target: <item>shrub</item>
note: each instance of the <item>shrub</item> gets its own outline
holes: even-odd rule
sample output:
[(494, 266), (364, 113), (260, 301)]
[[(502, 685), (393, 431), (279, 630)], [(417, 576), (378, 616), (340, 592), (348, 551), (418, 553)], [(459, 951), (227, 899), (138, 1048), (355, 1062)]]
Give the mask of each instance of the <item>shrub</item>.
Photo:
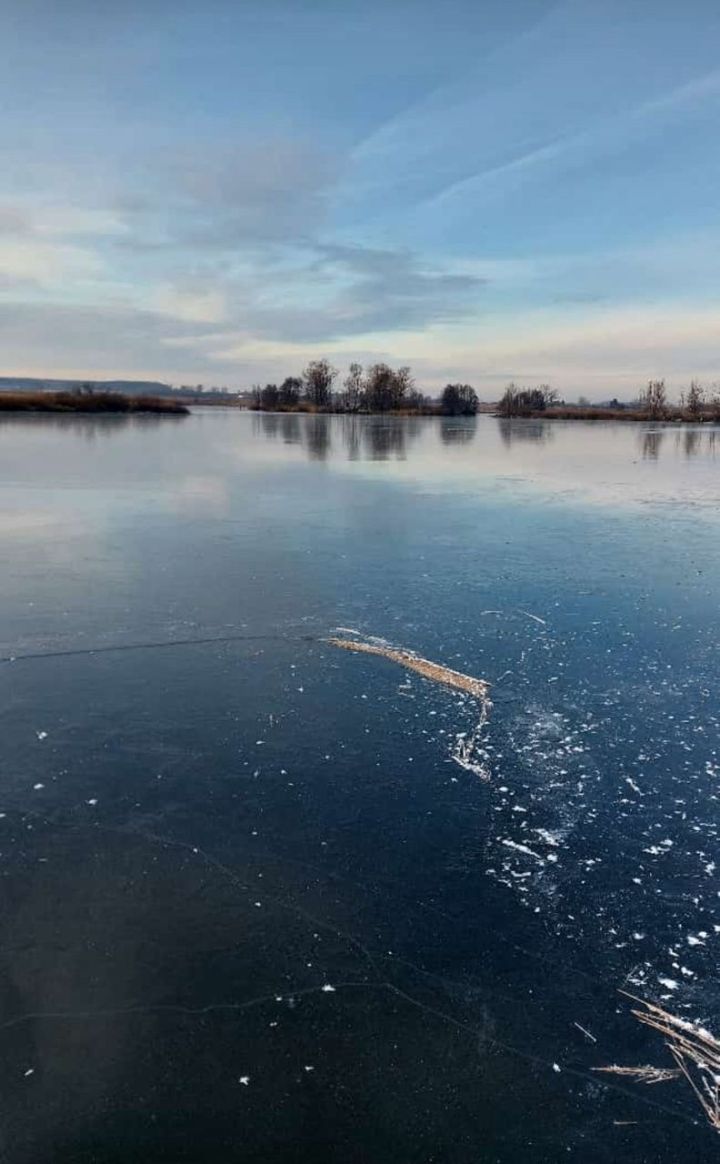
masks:
[(440, 409), (442, 415), (451, 416), (473, 416), (477, 414), (479, 401), (476, 392), (469, 384), (448, 384), (444, 389), (441, 396)]

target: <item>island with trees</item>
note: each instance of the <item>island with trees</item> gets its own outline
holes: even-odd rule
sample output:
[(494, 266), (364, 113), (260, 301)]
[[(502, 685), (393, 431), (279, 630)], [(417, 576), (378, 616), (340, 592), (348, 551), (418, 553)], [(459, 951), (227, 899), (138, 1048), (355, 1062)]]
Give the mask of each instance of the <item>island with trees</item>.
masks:
[(358, 363), (350, 364), (347, 375), (336, 388), (339, 372), (325, 358), (309, 362), (301, 377), (288, 377), (279, 385), (271, 383), (253, 388), (249, 406), (256, 411), (328, 412), (349, 414), (439, 415), (468, 416), (477, 414), (479, 403), (475, 390), (467, 384), (447, 384), (438, 402), (421, 393), (417, 388), (410, 368), (405, 365), (395, 370), (385, 363), (377, 363), (365, 369)]

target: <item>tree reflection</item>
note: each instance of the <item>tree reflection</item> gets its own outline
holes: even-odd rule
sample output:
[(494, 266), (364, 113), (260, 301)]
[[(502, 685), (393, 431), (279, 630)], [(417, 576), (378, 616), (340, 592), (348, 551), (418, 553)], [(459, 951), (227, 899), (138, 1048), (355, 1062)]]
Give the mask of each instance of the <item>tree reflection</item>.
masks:
[(261, 433), (272, 440), (278, 437), (280, 429), (280, 414), (269, 412), (253, 412), (253, 430), (254, 434)]
[(639, 436), (642, 458), (648, 460), (657, 460), (661, 450), (665, 435), (664, 429), (646, 429)]
[(546, 443), (553, 439), (555, 434), (552, 427), (555, 422), (538, 419), (504, 418), (499, 416), (498, 421), (499, 430), (502, 441), (509, 449), (515, 443)]
[(311, 460), (326, 460), (331, 448), (330, 416), (323, 414), (307, 415), (304, 432), (305, 444)]
[(363, 431), (365, 448), (371, 460), (405, 459), (408, 441), (415, 439), (419, 432), (419, 418), (389, 417), (369, 417)]
[(447, 445), (465, 444), (471, 442), (477, 434), (477, 415), (469, 417), (442, 417), (440, 421), (440, 434), (442, 442)]
[[(422, 430), (423, 418), (417, 417), (386, 416), (310, 414), (257, 412), (253, 414), (253, 432), (274, 440), (280, 439), (289, 444), (299, 444), (312, 460), (324, 460), (331, 454), (333, 447), (333, 436), (342, 443), (348, 460), (372, 460), (405, 459), (409, 445), (418, 438)], [(463, 430), (457, 440), (470, 440), (475, 431), (473, 422), (449, 420)]]
[(280, 425), (283, 441), (287, 444), (301, 444), (301, 429), (299, 417), (296, 413), (289, 412), (280, 414)]
[(683, 453), (686, 458), (691, 459), (703, 454), (714, 457), (716, 453), (717, 429), (704, 432), (696, 428), (687, 428), (681, 433), (676, 434), (676, 448)]
[(361, 458), (362, 444), (362, 433), (365, 422), (365, 418), (360, 417), (356, 415), (348, 415), (341, 418), (342, 439), (348, 455), (348, 459), (355, 462)]
[(696, 456), (700, 450), (702, 442), (702, 435), (698, 430), (686, 429), (683, 434), (684, 440), (684, 453), (687, 458), (691, 458)]

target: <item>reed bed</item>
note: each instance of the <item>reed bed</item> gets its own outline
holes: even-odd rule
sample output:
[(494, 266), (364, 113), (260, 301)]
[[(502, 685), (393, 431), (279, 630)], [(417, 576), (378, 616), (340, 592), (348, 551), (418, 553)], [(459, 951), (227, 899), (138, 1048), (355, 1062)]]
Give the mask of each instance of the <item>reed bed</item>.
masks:
[(146, 413), (176, 415), (186, 415), (190, 410), (181, 402), (163, 397), (131, 396), (113, 392), (82, 393), (66, 391), (29, 392), (19, 391), (0, 391), (0, 412), (39, 412), (96, 414), (103, 413)]

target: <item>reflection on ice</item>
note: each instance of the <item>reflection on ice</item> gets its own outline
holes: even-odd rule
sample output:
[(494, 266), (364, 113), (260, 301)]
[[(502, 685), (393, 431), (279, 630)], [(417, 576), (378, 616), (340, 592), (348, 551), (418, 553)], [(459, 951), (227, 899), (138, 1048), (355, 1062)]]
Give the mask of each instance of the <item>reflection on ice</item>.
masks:
[[(312, 460), (325, 460), (334, 452), (342, 450), (348, 460), (366, 459), (380, 461), (391, 459), (405, 459), (408, 448), (420, 435), (428, 420), (418, 417), (341, 415), (252, 412), (253, 429), (270, 439), (282, 439), (285, 443), (300, 445)], [(456, 440), (464, 442), (472, 438), (474, 431), (473, 423), (447, 425), (443, 419), (441, 430), (442, 439), (448, 443)]]
[[(449, 418), (255, 413), (234, 419), (235, 423), (251, 424), (254, 432), (303, 452), (310, 460), (324, 462), (338, 471), (349, 464), (364, 472), (377, 462), (385, 462), (393, 479), (445, 490), (471, 490), (488, 483), (495, 483), (506, 492), (521, 494), (539, 489), (550, 496), (572, 497), (605, 505), (633, 507), (639, 504), (676, 505), (678, 490), (683, 490), (684, 502), (710, 511), (720, 506), (720, 487), (715, 469), (717, 425), (682, 426), (670, 423), (607, 422), (496, 418), (484, 415), (468, 418)], [(688, 479), (685, 462), (696, 461), (700, 469)], [(663, 476), (651, 470), (662, 461)]]
[(540, 419), (521, 419), (497, 418), (497, 424), (499, 433), (504, 445), (509, 449), (515, 444), (537, 443), (542, 444), (551, 441), (554, 436), (554, 422)]

